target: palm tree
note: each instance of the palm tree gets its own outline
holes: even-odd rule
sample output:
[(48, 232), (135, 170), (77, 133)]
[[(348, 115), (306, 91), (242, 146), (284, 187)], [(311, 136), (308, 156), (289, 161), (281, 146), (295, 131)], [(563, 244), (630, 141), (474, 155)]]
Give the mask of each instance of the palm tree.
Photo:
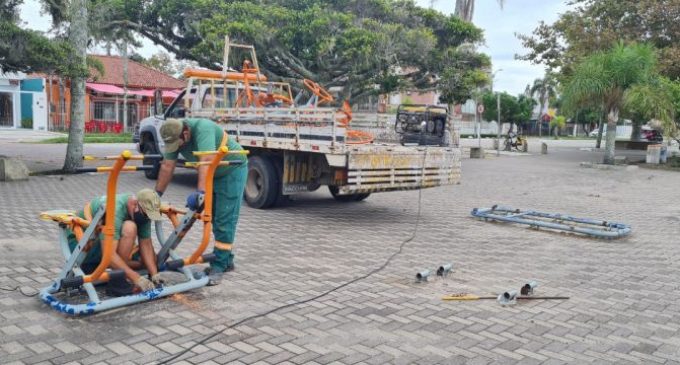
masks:
[(542, 126), (544, 114), (544, 110), (550, 99), (556, 97), (556, 81), (550, 73), (546, 73), (544, 77), (535, 79), (534, 82), (529, 91), (530, 95), (534, 97), (538, 98), (540, 107), (538, 116), (539, 136), (541, 136), (542, 132)]
[[(475, 0), (456, 0), (455, 7), (455, 11), (454, 15), (468, 22), (472, 22), (474, 11)], [(502, 10), (505, 0), (497, 0)]]
[(632, 110), (639, 110), (644, 106), (646, 117), (653, 118), (668, 122), (672, 120), (673, 108), (667, 91), (664, 87), (656, 68), (656, 54), (651, 46), (642, 44), (625, 45), (620, 43), (610, 50), (596, 53), (586, 58), (576, 66), (573, 73), (567, 80), (563, 93), (565, 109), (574, 110), (583, 106), (589, 106), (595, 103), (600, 104), (607, 114), (607, 127), (604, 164), (614, 164), (615, 150), (616, 127), (620, 114)]

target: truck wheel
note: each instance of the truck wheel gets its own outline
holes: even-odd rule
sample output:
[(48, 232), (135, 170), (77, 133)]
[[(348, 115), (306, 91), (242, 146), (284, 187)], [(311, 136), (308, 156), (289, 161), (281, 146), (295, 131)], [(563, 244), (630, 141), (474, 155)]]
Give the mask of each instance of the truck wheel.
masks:
[[(160, 166), (160, 160), (156, 159), (143, 159), (143, 165), (151, 165), (155, 167), (151, 170), (144, 170), (145, 177), (151, 180), (156, 180), (158, 177)], [(152, 139), (146, 139), (143, 144), (141, 149), (143, 154), (158, 154), (158, 150), (155, 143)]]
[(247, 204), (251, 207), (258, 209), (270, 208), (276, 201), (280, 187), (278, 180), (278, 175), (272, 162), (267, 158), (259, 156), (249, 158), (247, 181), (244, 194)]
[(279, 157), (270, 157), (271, 160), (276, 170), (278, 182), (279, 184), (277, 197), (274, 202), (272, 206), (277, 207), (286, 206), (290, 201), (290, 195), (283, 195), (283, 159)]
[(335, 200), (341, 202), (354, 202), (361, 201), (367, 198), (371, 193), (363, 193), (344, 195), (339, 195), (339, 190), (337, 186), (328, 185), (328, 187), (330, 192)]

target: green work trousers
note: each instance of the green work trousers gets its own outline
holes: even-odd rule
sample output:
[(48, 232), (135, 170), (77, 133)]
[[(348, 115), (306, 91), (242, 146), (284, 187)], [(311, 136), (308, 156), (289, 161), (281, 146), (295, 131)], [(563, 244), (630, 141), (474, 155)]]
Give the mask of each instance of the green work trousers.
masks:
[[(230, 170), (226, 175), (213, 178), (213, 233), (215, 241), (224, 244), (233, 244), (235, 239), (235, 235), (246, 182), (248, 169), (247, 164), (231, 167)], [(233, 262), (234, 256), (231, 250), (226, 250), (215, 247), (213, 252), (217, 258), (210, 264), (214, 272), (223, 272), (233, 267)]]

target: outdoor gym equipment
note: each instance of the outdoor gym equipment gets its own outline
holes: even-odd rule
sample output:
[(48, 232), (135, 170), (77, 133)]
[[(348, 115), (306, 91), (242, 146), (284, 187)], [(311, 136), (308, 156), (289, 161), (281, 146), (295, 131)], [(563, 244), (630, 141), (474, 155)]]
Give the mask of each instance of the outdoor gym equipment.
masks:
[[(187, 167), (208, 165), (204, 198), (202, 209), (185, 211), (169, 206), (161, 206), (161, 213), (168, 217), (174, 228), (168, 239), (164, 238), (161, 221), (155, 222), (156, 235), (161, 247), (157, 255), (158, 272), (170, 270), (180, 271), (187, 279), (176, 284), (160, 286), (154, 289), (134, 294), (116, 297), (101, 297), (95, 286), (115, 280), (125, 280), (124, 271), (110, 269), (109, 264), (114, 252), (114, 220), (104, 217), (115, 217), (115, 199), (106, 199), (106, 203), (95, 212), (90, 219), (83, 219), (77, 216), (74, 211), (49, 211), (40, 214), (41, 219), (59, 223), (59, 243), (66, 262), (58, 276), (50, 286), (43, 288), (40, 292), (41, 299), (55, 310), (72, 315), (90, 314), (171, 295), (205, 286), (210, 278), (201, 272), (191, 273), (190, 265), (211, 262), (216, 257), (212, 254), (203, 254), (211, 239), (212, 217), (213, 176), (218, 166), (242, 164), (242, 161), (221, 161), (228, 154), (244, 154), (248, 151), (230, 151), (223, 146), (216, 151), (193, 152), (198, 156), (213, 156), (211, 161), (192, 163)], [(77, 172), (109, 172), (106, 196), (115, 198), (120, 171), (140, 171), (152, 169), (152, 166), (125, 166), (127, 161), (160, 158), (160, 155), (134, 155), (126, 150), (119, 155), (99, 158), (87, 156), (85, 160), (114, 160), (113, 166), (80, 168)], [(191, 255), (182, 258), (174, 251), (197, 219), (203, 221), (203, 234), (200, 244)], [(101, 231), (103, 235), (101, 260), (93, 272), (86, 274), (81, 267), (89, 249), (89, 245)], [(77, 301), (70, 300), (70, 293), (83, 288), (87, 296), (87, 302)], [(68, 242), (69, 229), (74, 233), (78, 241), (77, 246), (71, 251)], [(145, 270), (139, 270), (140, 274), (145, 275)]]
[(544, 228), (571, 233), (577, 233), (599, 238), (610, 239), (620, 238), (631, 233), (631, 226), (624, 224), (586, 218), (579, 218), (566, 215), (551, 213), (544, 213), (530, 210), (526, 211), (497, 205), (490, 208), (474, 208), (471, 213), (472, 216), (489, 221), (489, 220), (523, 224), (535, 229)]

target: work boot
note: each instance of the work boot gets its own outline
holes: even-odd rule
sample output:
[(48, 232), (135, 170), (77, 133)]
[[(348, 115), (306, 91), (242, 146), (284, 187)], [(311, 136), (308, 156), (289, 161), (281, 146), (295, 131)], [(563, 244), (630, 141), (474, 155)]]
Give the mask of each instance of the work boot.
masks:
[(209, 281), (207, 286), (212, 286), (219, 285), (225, 273), (230, 272), (235, 270), (235, 266), (232, 261), (231, 265), (227, 266), (225, 270), (221, 270), (221, 268), (216, 268), (211, 266), (206, 268), (203, 272), (209, 277)]

